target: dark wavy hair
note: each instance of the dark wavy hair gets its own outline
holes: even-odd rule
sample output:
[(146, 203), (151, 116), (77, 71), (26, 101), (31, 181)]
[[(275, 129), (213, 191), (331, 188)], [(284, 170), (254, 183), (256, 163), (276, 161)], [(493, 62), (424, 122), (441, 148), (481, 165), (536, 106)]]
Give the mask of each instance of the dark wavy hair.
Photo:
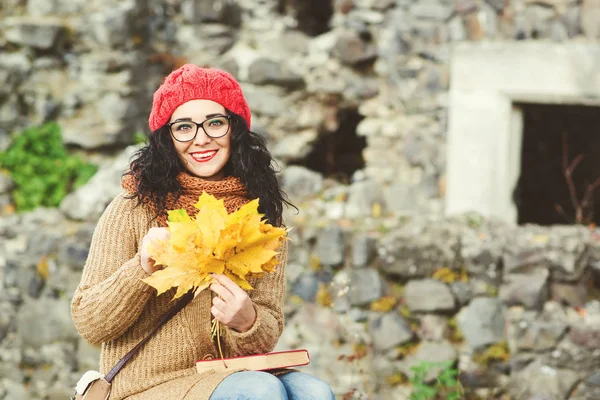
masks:
[[(268, 222), (275, 226), (283, 226), (283, 204), (296, 208), (287, 198), (286, 194), (281, 190), (276, 175), (278, 171), (274, 168), (274, 161), (267, 147), (265, 137), (249, 130), (244, 119), (239, 115), (227, 110), (231, 118), (231, 155), (224, 168), (227, 176), (234, 176), (240, 179), (247, 187), (249, 199), (259, 198), (259, 212), (265, 215)], [(177, 199), (181, 194), (182, 188), (176, 177), (181, 172), (186, 171), (185, 165), (178, 155), (173, 143), (169, 127), (165, 125), (150, 134), (148, 143), (133, 155), (130, 165), (130, 170), (124, 173), (133, 175), (137, 182), (137, 192), (132, 194), (131, 198), (137, 198), (140, 204), (144, 198), (153, 202), (157, 210), (164, 210), (168, 196), (172, 195)]]

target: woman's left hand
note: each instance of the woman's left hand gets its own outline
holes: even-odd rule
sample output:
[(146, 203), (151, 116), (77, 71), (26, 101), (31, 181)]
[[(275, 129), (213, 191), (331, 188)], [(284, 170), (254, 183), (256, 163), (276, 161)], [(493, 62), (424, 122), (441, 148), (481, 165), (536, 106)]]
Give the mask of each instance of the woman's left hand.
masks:
[(210, 285), (210, 289), (219, 296), (213, 297), (211, 313), (217, 320), (229, 327), (239, 332), (245, 332), (253, 326), (256, 318), (256, 312), (253, 306), (253, 303), (248, 294), (227, 276), (214, 274), (213, 276), (218, 283), (214, 283)]

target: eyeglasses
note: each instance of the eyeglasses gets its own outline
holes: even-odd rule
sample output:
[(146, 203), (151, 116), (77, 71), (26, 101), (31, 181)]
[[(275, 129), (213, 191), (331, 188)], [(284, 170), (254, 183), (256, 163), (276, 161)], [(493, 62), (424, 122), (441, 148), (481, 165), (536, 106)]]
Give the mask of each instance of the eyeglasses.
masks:
[(225, 136), (229, 132), (230, 126), (230, 116), (222, 115), (218, 115), (199, 123), (187, 120), (174, 122), (166, 124), (169, 126), (171, 133), (175, 140), (182, 142), (188, 142), (193, 140), (196, 138), (199, 128), (201, 127), (207, 136), (214, 139)]

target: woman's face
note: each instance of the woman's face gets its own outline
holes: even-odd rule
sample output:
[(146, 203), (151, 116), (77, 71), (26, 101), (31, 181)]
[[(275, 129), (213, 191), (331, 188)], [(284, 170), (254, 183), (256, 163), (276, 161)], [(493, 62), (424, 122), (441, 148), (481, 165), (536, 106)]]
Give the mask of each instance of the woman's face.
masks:
[[(225, 177), (224, 167), (229, 159), (231, 153), (230, 144), (231, 130), (230, 121), (223, 106), (213, 101), (201, 99), (188, 101), (177, 108), (173, 113), (170, 120), (171, 139), (179, 156), (184, 163), (189, 173), (198, 177), (208, 180), (219, 180)], [(182, 142), (181, 140), (187, 140), (193, 137), (196, 132), (194, 140)]]

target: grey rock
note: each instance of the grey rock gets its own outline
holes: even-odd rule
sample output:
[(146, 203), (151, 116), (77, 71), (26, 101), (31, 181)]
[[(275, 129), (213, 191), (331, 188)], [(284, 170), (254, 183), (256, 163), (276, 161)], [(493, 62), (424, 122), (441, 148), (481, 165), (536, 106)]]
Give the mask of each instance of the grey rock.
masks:
[(271, 152), (274, 157), (287, 163), (294, 161), (301, 160), (307, 156), (312, 149), (312, 145), (319, 133), (313, 129), (307, 129), (293, 135), (286, 136), (277, 142), (273, 147)]
[(70, 295), (75, 292), (80, 282), (83, 265), (82, 263), (79, 269), (72, 269), (61, 267), (54, 267), (45, 283), (45, 292), (54, 293), (64, 293)]
[(461, 309), (457, 316), (457, 321), (460, 329), (463, 334), (468, 345), (473, 349), (477, 349), (483, 346), (500, 342), (505, 338), (504, 325), (504, 311), (502, 305), (498, 299), (480, 297), (472, 300), (469, 305)]
[(573, 394), (568, 400), (584, 400), (600, 398), (600, 387), (588, 384), (587, 381), (579, 384), (576, 388)]
[[(485, 220), (480, 216), (473, 214), (467, 214), (461, 220), (470, 228), (462, 230), (461, 235), (460, 257), (464, 260), (465, 267), (470, 274), (479, 275), (486, 274), (490, 271), (496, 271), (504, 253), (506, 240), (512, 235), (511, 229), (503, 224), (492, 220)], [(495, 276), (490, 276), (490, 278), (495, 278)]]
[(249, 82), (259, 85), (266, 84), (272, 84), (281, 86), (292, 89), (301, 87), (304, 83), (303, 77), (292, 72), (282, 63), (266, 58), (258, 58), (253, 61), (248, 70), (248, 78)]
[(348, 199), (346, 205), (346, 216), (350, 218), (361, 218), (371, 216), (372, 212), (373, 206), (377, 204), (385, 208), (385, 201), (383, 195), (383, 191), (380, 184), (371, 180), (357, 181), (350, 185), (348, 193)]
[(334, 266), (342, 264), (344, 260), (345, 250), (345, 242), (343, 233), (341, 227), (333, 225), (326, 227), (319, 232), (315, 249), (315, 254), (318, 258), (321, 264)]
[(2, 311), (4, 311), (0, 315), (0, 342), (6, 337), (8, 333), (14, 329), (15, 316), (11, 314), (13, 314), (12, 310), (7, 307), (3, 307)]
[(554, 19), (551, 24), (550, 32), (550, 36), (553, 41), (561, 42), (569, 39), (569, 34), (566, 26), (558, 19)]
[(531, 396), (547, 396), (552, 399), (566, 399), (572, 389), (579, 379), (578, 374), (572, 371), (561, 369), (556, 369), (542, 363), (538, 360), (533, 362), (523, 370), (518, 373), (511, 376), (509, 388), (511, 395), (527, 398)]
[(28, 15), (39, 17), (40, 16), (66, 16), (72, 14), (77, 14), (81, 12), (88, 0), (27, 0), (27, 11)]
[(413, 4), (409, 9), (410, 14), (417, 18), (425, 19), (429, 19), (437, 21), (446, 21), (452, 14), (452, 6), (448, 5), (436, 0), (422, 0), (424, 1), (414, 2)]
[(38, 274), (34, 274), (36, 275), (33, 275), (29, 282), (29, 284), (27, 288), (27, 294), (32, 298), (39, 298), (45, 283), (44, 279)]
[[(27, 73), (31, 70), (32, 64), (27, 54), (23, 52), (17, 52), (13, 53), (0, 53), (0, 66), (3, 72), (10, 73), (16, 73), (21, 79), (25, 77)], [(6, 80), (2, 83), (8, 84), (12, 84), (19, 83), (20, 79), (16, 79), (12, 81)]]
[[(429, 275), (442, 266), (453, 268), (457, 265), (457, 253), (460, 246), (459, 234), (460, 228), (454, 224), (443, 221), (431, 221), (424, 219), (413, 219), (410, 223), (391, 232), (381, 239), (378, 251), (382, 270), (386, 273), (404, 278), (414, 278)], [(443, 241), (438, 239), (444, 237)]]
[(588, 262), (589, 256), (590, 231), (586, 228), (581, 226), (554, 226), (546, 229), (534, 226), (527, 226), (517, 230), (514, 235), (508, 238), (506, 245), (506, 251), (503, 256), (505, 271), (509, 273), (518, 272), (524, 272), (529, 269), (534, 269), (538, 267), (550, 267), (551, 278), (557, 280), (573, 281), (580, 277)]
[(562, 20), (566, 27), (568, 33), (568, 37), (571, 38), (575, 37), (580, 34), (583, 29), (583, 24), (580, 24), (580, 8), (578, 4), (571, 4), (567, 9), (562, 16)]
[(8, 380), (5, 380), (3, 383), (5, 387), (5, 399), (24, 400), (30, 398), (24, 383), (19, 383)]
[(455, 16), (449, 21), (448, 26), (450, 39), (453, 41), (461, 41), (467, 39), (467, 33), (463, 19), (461, 16)]
[(500, 287), (499, 296), (502, 301), (507, 305), (512, 305), (521, 304), (528, 308), (541, 309), (548, 296), (548, 287), (547, 283), (549, 275), (548, 269), (541, 269), (532, 270), (529, 274), (509, 274), (504, 277), (505, 283)]
[(128, 167), (130, 158), (140, 146), (129, 146), (111, 162), (99, 168), (95, 175), (83, 186), (74, 192), (65, 197), (60, 205), (61, 212), (68, 217), (75, 220), (97, 220), (111, 200), (118, 194), (122, 192), (120, 184), (121, 175)]
[(182, 14), (186, 21), (198, 24), (209, 22), (219, 22), (238, 28), (242, 21), (242, 9), (235, 1), (227, 0), (184, 0), (181, 5), (182, 9)]
[(594, 372), (585, 379), (585, 383), (591, 386), (593, 386), (600, 387), (600, 370), (598, 370)]
[(600, 1), (596, 0), (583, 0), (581, 4), (580, 19), (580, 23), (581, 29), (587, 38), (594, 39), (599, 37), (600, 31), (600, 25), (599, 21), (600, 15)]
[(242, 89), (247, 102), (254, 115), (254, 113), (271, 117), (279, 117), (286, 114), (288, 107), (283, 97), (282, 89), (277, 87), (262, 87), (252, 86), (241, 83)]
[(351, 262), (353, 267), (363, 267), (368, 265), (375, 259), (377, 252), (377, 240), (375, 237), (365, 234), (358, 234), (352, 239), (351, 246)]
[(26, 302), (20, 310), (18, 317), (18, 332), (24, 344), (35, 348), (43, 345), (52, 343), (56, 341), (74, 339), (78, 338), (78, 334), (73, 325), (70, 312), (69, 302), (64, 300), (44, 299), (43, 300), (31, 301)]
[(282, 188), (288, 195), (292, 201), (297, 201), (314, 196), (323, 190), (323, 178), (320, 174), (302, 167), (293, 165), (285, 168), (282, 173)]
[(550, 283), (550, 296), (553, 300), (567, 304), (573, 307), (583, 307), (587, 301), (588, 295), (588, 290), (583, 282), (579, 282), (576, 284), (572, 284), (557, 282)]
[(349, 312), (349, 316), (353, 321), (358, 322), (362, 322), (367, 321), (369, 316), (369, 312), (360, 308), (354, 307), (352, 308), (351, 308)]
[(31, 47), (43, 50), (47, 50), (53, 48), (59, 41), (64, 34), (66, 30), (65, 26), (58, 20), (50, 18), (20, 17), (12, 17), (5, 20), (6, 27), (5, 36), (8, 41), (18, 45)]
[(444, 337), (447, 331), (448, 327), (448, 322), (446, 318), (441, 316), (428, 314), (421, 318), (420, 325), (418, 333), (419, 337), (423, 340), (434, 341), (441, 341)]
[(58, 4), (59, 0), (27, 0), (27, 14), (35, 17), (44, 16), (55, 15), (58, 11)]
[(510, 347), (519, 351), (545, 351), (553, 349), (559, 342), (566, 332), (568, 327), (565, 314), (561, 307), (558, 303), (548, 302), (543, 312), (539, 314), (533, 311), (527, 311), (521, 308), (514, 307), (508, 310), (506, 315), (507, 325), (507, 339)]
[(369, 268), (363, 268), (359, 269), (351, 270), (350, 275), (350, 287), (349, 296), (351, 303), (351, 305), (356, 306), (366, 305), (380, 298), (383, 294), (383, 282), (377, 270)]
[(471, 300), (472, 296), (472, 292), (469, 283), (465, 282), (454, 282), (450, 284), (450, 288), (459, 306), (463, 306)]
[[(93, 106), (84, 107), (71, 118), (60, 118), (59, 121), (64, 127), (62, 136), (64, 144), (73, 144), (88, 149), (95, 149), (104, 146), (116, 146), (131, 143), (133, 132), (133, 122), (131, 117), (135, 116), (138, 112), (136, 103), (132, 101), (126, 101), (111, 94), (103, 95), (100, 101), (96, 101)], [(118, 109), (116, 115), (125, 116), (121, 119), (107, 119), (110, 114), (110, 109), (115, 110), (114, 105), (110, 103), (110, 99), (119, 99), (118, 103), (123, 107)], [(81, 135), (81, 131), (86, 131), (88, 135)]]
[(112, 49), (124, 46), (129, 40), (125, 41), (123, 38), (134, 34), (136, 24), (139, 23), (136, 13), (136, 5), (134, 0), (126, 0), (118, 3), (111, 7), (106, 7), (99, 11), (90, 14), (85, 22), (85, 28), (84, 32), (89, 32), (94, 42)]
[(373, 343), (376, 350), (382, 352), (386, 351), (411, 340), (413, 336), (413, 334), (407, 322), (396, 312), (392, 312), (381, 315), (372, 314), (369, 319), (369, 330), (373, 338)]
[[(445, 340), (440, 342), (423, 341), (415, 354), (408, 355), (404, 361), (400, 365), (400, 369), (411, 379), (415, 374), (412, 368), (423, 362), (434, 363), (452, 363), (456, 361), (457, 357), (457, 353), (451, 343)], [(425, 380), (427, 381), (435, 379), (443, 369), (440, 365), (429, 369)]]
[(210, 62), (217, 55), (223, 54), (233, 47), (235, 40), (230, 28), (223, 24), (211, 23), (205, 23), (201, 25), (180, 25), (177, 30), (176, 37), (176, 41), (180, 43), (186, 43), (184, 50), (186, 55), (189, 57), (189, 62), (201, 65)]
[[(22, 215), (22, 224), (32, 226), (36, 224), (38, 225), (38, 229), (42, 226), (46, 228), (54, 228), (60, 225), (64, 219), (60, 211), (55, 208), (39, 207)], [(52, 240), (51, 238), (56, 238), (55, 234), (44, 234), (43, 237)], [(51, 247), (51, 242), (48, 242), (47, 246)], [(35, 231), (36, 228), (32, 228), (31, 231)]]
[(57, 260), (60, 264), (69, 266), (77, 270), (81, 270), (87, 259), (89, 252), (90, 242), (79, 240), (81, 239), (67, 238), (59, 247)]
[(87, 343), (81, 339), (78, 341), (77, 352), (78, 370), (81, 371), (93, 370), (97, 370), (99, 364), (100, 354), (100, 349)]
[(419, 187), (419, 185), (409, 185), (402, 183), (395, 183), (385, 188), (384, 192), (385, 198), (385, 205), (388, 210), (399, 215), (416, 213), (425, 209), (425, 197)]
[(315, 274), (309, 273), (302, 273), (294, 283), (292, 292), (307, 302), (314, 302), (317, 293), (319, 288), (319, 281)]
[(346, 31), (339, 34), (335, 45), (332, 51), (332, 55), (345, 63), (352, 65), (372, 60), (377, 57), (377, 48), (373, 45), (364, 41), (355, 33), (350, 31)]
[(0, 128), (4, 128), (11, 129), (17, 124), (20, 118), (19, 107), (19, 97), (15, 95), (11, 95), (3, 101), (0, 105)]
[(411, 311), (422, 312), (449, 311), (454, 309), (455, 305), (455, 300), (450, 290), (447, 285), (437, 280), (431, 279), (425, 279), (421, 280), (411, 280), (406, 286), (404, 292), (404, 297), (407, 306)]
[(569, 337), (573, 343), (584, 348), (591, 350), (595, 350), (600, 348), (600, 324), (596, 323), (592, 323), (585, 321), (580, 321), (575, 324), (571, 324), (569, 333)]
[(565, 336), (556, 347), (549, 356), (543, 357), (542, 360), (547, 364), (555, 368), (561, 369), (561, 368), (573, 370), (579, 372), (588, 372), (593, 369), (600, 368), (600, 350), (596, 349), (592, 350), (573, 342), (568, 334)]
[(4, 194), (10, 192), (14, 186), (14, 182), (13, 181), (8, 173), (4, 171), (0, 171), (0, 194)]
[(377, 79), (369, 78), (360, 78), (357, 78), (349, 81), (344, 91), (344, 97), (348, 99), (364, 100), (376, 97), (380, 91), (380, 83)]

